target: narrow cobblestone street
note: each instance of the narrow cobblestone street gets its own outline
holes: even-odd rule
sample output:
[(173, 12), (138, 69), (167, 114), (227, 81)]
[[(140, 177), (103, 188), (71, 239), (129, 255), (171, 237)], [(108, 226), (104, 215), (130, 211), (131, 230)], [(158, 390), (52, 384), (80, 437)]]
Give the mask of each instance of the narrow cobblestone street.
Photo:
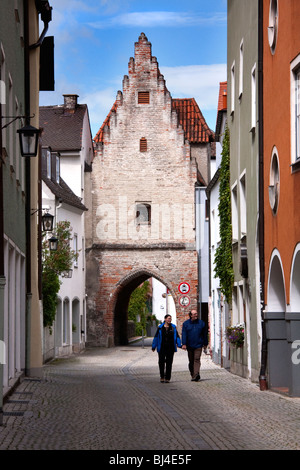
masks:
[(4, 406), (4, 424), (0, 429), (0, 450), (164, 450), (168, 451), (207, 450), (299, 450), (300, 408), (300, 399), (286, 397), (270, 391), (261, 392), (257, 385), (234, 375), (214, 364), (208, 356), (202, 356), (201, 382), (191, 382), (187, 368), (187, 354), (180, 349), (175, 355), (172, 378), (170, 384), (160, 384), (158, 370), (157, 353), (153, 353), (149, 345), (149, 340), (145, 340), (143, 347), (137, 344), (108, 349), (88, 349), (80, 355), (60, 359), (44, 366), (44, 379), (38, 380), (24, 378)]

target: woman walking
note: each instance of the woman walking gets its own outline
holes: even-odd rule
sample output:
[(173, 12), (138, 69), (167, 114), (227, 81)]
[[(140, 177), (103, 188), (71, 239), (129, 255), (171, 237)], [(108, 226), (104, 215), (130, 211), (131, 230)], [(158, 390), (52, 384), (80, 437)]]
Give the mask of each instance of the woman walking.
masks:
[(152, 351), (156, 351), (154, 350), (157, 349), (158, 355), (158, 360), (160, 375), (160, 379), (161, 383), (169, 383), (171, 378), (172, 366), (174, 354), (177, 350), (177, 346), (181, 348), (181, 341), (175, 325), (171, 323), (172, 319), (171, 315), (167, 314), (164, 318), (164, 323), (158, 326), (155, 336), (152, 343)]

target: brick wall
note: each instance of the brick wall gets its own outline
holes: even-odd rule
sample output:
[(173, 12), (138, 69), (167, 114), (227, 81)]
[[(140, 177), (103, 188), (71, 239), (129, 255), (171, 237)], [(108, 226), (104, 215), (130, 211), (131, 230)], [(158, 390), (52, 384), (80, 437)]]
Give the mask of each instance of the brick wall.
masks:
[[(177, 311), (177, 321), (180, 327), (187, 311), (179, 305), (178, 285), (184, 280), (191, 284), (190, 298), (192, 307), (197, 305), (197, 255), (195, 249), (194, 191), (197, 175), (196, 159), (191, 158), (190, 144), (185, 141), (183, 129), (178, 126), (176, 112), (172, 111), (171, 97), (166, 87), (164, 77), (160, 74), (157, 61), (151, 54), (151, 45), (143, 34), (135, 45), (135, 58), (129, 59), (128, 72), (123, 81), (123, 91), (118, 92), (115, 107), (103, 131), (103, 137), (98, 144), (91, 175), (91, 192), (89, 222), (90, 246), (87, 246), (87, 278), (88, 300), (87, 304), (88, 342), (102, 346), (110, 346), (119, 342), (126, 342), (126, 309), (130, 294), (146, 278), (154, 276), (167, 285), (175, 300)], [(136, 224), (136, 203), (144, 204), (145, 209), (151, 205), (151, 224), (144, 223)], [(138, 104), (138, 92), (149, 92), (149, 104)], [(140, 141), (143, 137), (147, 142), (147, 150), (140, 152)]]

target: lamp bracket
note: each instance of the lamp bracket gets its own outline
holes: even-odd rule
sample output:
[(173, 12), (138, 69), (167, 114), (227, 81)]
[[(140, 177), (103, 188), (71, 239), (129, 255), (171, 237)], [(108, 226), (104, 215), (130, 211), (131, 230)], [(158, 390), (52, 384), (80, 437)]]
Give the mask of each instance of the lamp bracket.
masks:
[[(7, 123), (3, 126), (0, 128), (3, 129), (7, 128), (7, 127), (18, 119), (27, 119), (27, 116), (21, 115), (17, 115), (19, 116), (2, 116), (2, 120), (3, 118), (8, 119), (12, 119), (11, 121)], [(34, 114), (31, 116), (29, 116), (29, 119), (31, 119), (36, 115)]]

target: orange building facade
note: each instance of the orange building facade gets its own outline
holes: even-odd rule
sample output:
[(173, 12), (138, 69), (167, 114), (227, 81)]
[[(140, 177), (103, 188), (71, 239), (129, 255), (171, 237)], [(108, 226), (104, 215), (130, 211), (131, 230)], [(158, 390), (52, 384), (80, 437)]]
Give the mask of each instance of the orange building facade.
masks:
[(300, 114), (300, 37), (299, 33), (300, 15), (300, 0), (263, 0), (263, 117), (264, 193), (264, 264), (265, 274), (264, 278), (265, 318), (268, 356), (267, 363), (269, 387), (293, 396), (300, 396)]

